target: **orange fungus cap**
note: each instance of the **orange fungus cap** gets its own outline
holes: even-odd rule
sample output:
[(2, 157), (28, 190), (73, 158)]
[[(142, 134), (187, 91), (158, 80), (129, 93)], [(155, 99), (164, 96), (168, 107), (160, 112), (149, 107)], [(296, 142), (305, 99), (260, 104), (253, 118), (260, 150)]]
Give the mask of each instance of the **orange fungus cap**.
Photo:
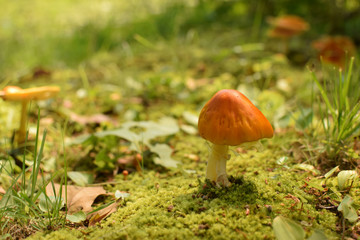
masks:
[(287, 16), (282, 16), (275, 18), (269, 18), (268, 21), (274, 28), (270, 30), (269, 34), (271, 37), (286, 38), (290, 38), (290, 37), (298, 35), (305, 31), (309, 30), (309, 25), (305, 20), (300, 17), (293, 15), (285, 15)]
[(2, 96), (5, 100), (16, 101), (22, 101), (39, 100), (43, 100), (54, 97), (60, 90), (60, 88), (56, 86), (48, 86), (38, 87), (23, 89), (19, 87), (15, 86), (8, 86), (3, 89), (3, 96)]
[(225, 89), (218, 92), (206, 103), (201, 112), (199, 117), (198, 126), (200, 136), (213, 143), (219, 145), (230, 145), (234, 146), (246, 142), (250, 142), (258, 140), (262, 138), (271, 138), (273, 135), (273, 129), (270, 123), (262, 113), (254, 106), (250, 100), (237, 90)]

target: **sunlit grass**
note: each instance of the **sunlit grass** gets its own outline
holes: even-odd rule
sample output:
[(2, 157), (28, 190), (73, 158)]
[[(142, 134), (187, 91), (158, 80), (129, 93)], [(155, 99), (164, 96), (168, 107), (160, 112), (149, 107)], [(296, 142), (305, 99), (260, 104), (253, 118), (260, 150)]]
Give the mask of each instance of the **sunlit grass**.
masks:
[(332, 71), (330, 75), (326, 75), (321, 80), (317, 77), (315, 72), (312, 72), (312, 77), (320, 93), (319, 100), (319, 109), (322, 125), (325, 135), (326, 150), (332, 159), (343, 150), (343, 147), (348, 145), (352, 136), (360, 130), (360, 92), (358, 88), (358, 70), (357, 66), (354, 66), (354, 58), (351, 58), (348, 67), (345, 71), (339, 69), (337, 76), (333, 73), (337, 71)]
[[(37, 128), (33, 153), (29, 153), (25, 147), (22, 162), (21, 170), (18, 174), (17, 170), (18, 168), (10, 158), (3, 160), (0, 169), (2, 177), (6, 176), (10, 181), (10, 185), (6, 190), (0, 201), (0, 235), (5, 236), (19, 238), (24, 238), (36, 231), (56, 228), (65, 224), (65, 215), (60, 212), (64, 205), (64, 200), (61, 196), (61, 191), (56, 197), (49, 197), (46, 192), (46, 186), (53, 183), (54, 179), (57, 175), (62, 174), (61, 180), (61, 184), (67, 185), (67, 171), (65, 162), (65, 171), (61, 170), (49, 177), (44, 176), (43, 171), (40, 166), (42, 161), (46, 137), (46, 130), (43, 132), (41, 141), (39, 141), (40, 131), (40, 109), (38, 115)], [(30, 155), (33, 159), (31, 164), (27, 167), (26, 160)]]
[[(129, 37), (133, 38), (131, 30), (128, 36), (119, 33), (119, 29), (125, 24), (142, 19), (151, 14), (159, 13), (169, 5), (172, 1), (162, 0), (144, 1), (146, 0), (132, 1), (78, 1), (74, 2), (69, 0), (48, 2), (39, 0), (11, 2), (1, 0), (0, 21), (0, 43), (2, 47), (0, 54), (0, 69), (13, 78), (23, 74), (35, 67), (42, 66), (58, 66), (75, 65), (99, 51), (107, 51), (115, 45), (119, 45)], [(146, 28), (145, 23), (140, 25), (136, 24), (131, 25), (141, 27), (142, 32), (153, 28), (154, 23), (148, 23)], [(153, 30), (150, 34), (154, 34)]]

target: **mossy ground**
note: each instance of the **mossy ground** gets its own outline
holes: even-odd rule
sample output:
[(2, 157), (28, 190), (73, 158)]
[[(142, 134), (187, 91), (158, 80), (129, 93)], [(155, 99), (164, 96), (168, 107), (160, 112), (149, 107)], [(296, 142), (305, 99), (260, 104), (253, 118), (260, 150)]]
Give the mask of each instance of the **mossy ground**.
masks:
[[(339, 236), (335, 228), (338, 218), (335, 213), (325, 210), (316, 209), (315, 196), (304, 192), (304, 179), (313, 177), (312, 173), (296, 170), (291, 170), (278, 166), (275, 162), (279, 155), (279, 151), (269, 144), (265, 145), (263, 150), (249, 150), (239, 156), (232, 156), (228, 163), (228, 172), (231, 176), (232, 187), (224, 189), (220, 189), (205, 181), (204, 175), (206, 164), (207, 148), (205, 142), (198, 137), (188, 136), (179, 141), (175, 148), (175, 158), (183, 162), (182, 170), (171, 170), (160, 173), (150, 170), (132, 174), (125, 182), (120, 175), (116, 180), (120, 183), (114, 186), (108, 186), (108, 190), (112, 191), (119, 190), (129, 192), (131, 196), (124, 201), (118, 211), (102, 222), (94, 227), (74, 229), (63, 229), (53, 232), (44, 232), (34, 235), (30, 239), (178, 239), (274, 239), (272, 224), (273, 218), (279, 215), (288, 217), (300, 223), (306, 230), (309, 235), (314, 229), (322, 229), (329, 239), (335, 239)], [(201, 157), (199, 161), (194, 161), (187, 158), (187, 154), (199, 152)], [(189, 173), (185, 171), (190, 169), (197, 171)]]
[[(281, 216), (294, 220), (306, 231), (307, 236), (317, 229), (322, 230), (329, 239), (340, 239), (343, 233), (342, 216), (336, 209), (340, 201), (334, 202), (328, 198), (329, 190), (322, 186), (325, 169), (321, 172), (305, 167), (295, 167), (301, 162), (317, 167), (318, 154), (325, 149), (321, 130), (314, 131), (320, 114), (312, 111), (314, 118), (309, 120), (305, 114), (313, 104), (313, 84), (309, 79), (309, 73), (304, 65), (292, 66), (290, 57), (273, 52), (268, 47), (266, 21), (256, 27), (253, 21), (256, 6), (244, 1), (199, 1), (199, 6), (193, 5), (192, 1), (179, 1), (178, 5), (166, 0), (118, 1), (58, 1), (56, 5), (39, 0), (31, 0), (32, 5), (0, 0), (5, 9), (0, 41), (6, 50), (0, 53), (1, 66), (5, 76), (0, 88), (10, 84), (29, 87), (51, 84), (59, 85), (63, 89), (56, 100), (33, 105), (29, 112), (29, 128), (34, 130), (38, 105), (41, 109), (40, 129), (48, 128), (44, 153), (44, 175), (64, 167), (64, 159), (68, 160), (69, 170), (89, 172), (96, 177), (96, 184), (103, 181), (108, 192), (123, 191), (130, 193), (129, 197), (122, 201), (118, 210), (95, 226), (69, 224), (52, 230), (41, 230), (28, 239), (275, 239), (272, 225), (274, 217)], [(131, 170), (126, 181), (120, 173), (108, 185), (105, 181), (113, 176), (114, 169), (100, 171), (94, 163), (96, 151), (105, 149), (114, 157), (122, 148), (129, 149), (130, 142), (120, 139), (97, 140), (98, 145), (89, 150), (93, 146), (63, 145), (62, 135), (69, 141), (77, 136), (117, 128), (125, 121), (156, 121), (165, 116), (171, 116), (181, 125), (187, 121), (182, 114), (187, 111), (196, 115), (208, 99), (217, 91), (226, 88), (239, 89), (254, 102), (274, 126), (276, 135), (271, 139), (263, 140), (260, 147), (234, 147), (227, 168), (233, 186), (221, 190), (205, 180), (206, 164), (210, 146), (196, 133), (179, 132), (153, 142), (165, 143), (173, 149), (172, 157), (181, 163), (178, 168), (168, 169), (154, 164), (152, 156), (145, 157), (142, 171), (138, 172), (131, 166), (120, 166)], [(3, 136), (0, 140), (6, 147), (0, 146), (1, 160), (6, 159), (11, 131), (18, 128), (20, 105), (0, 100), (0, 131)], [(312, 57), (308, 48), (310, 37), (320, 35), (315, 29), (310, 35), (290, 41), (289, 48), (303, 54), (306, 61), (317, 63)], [(85, 117), (100, 113), (114, 121), (80, 123), (70, 117), (72, 112)], [(359, 203), (359, 181), (355, 181), (348, 194)], [(345, 235), (350, 236), (355, 225), (346, 222)], [(45, 170), (45, 162), (51, 158), (56, 162)], [(9, 181), (1, 180), (2, 188), (10, 187)], [(122, 151), (119, 157), (134, 154), (130, 151)], [(299, 10), (309, 6), (298, 0)], [(288, 160), (279, 164), (281, 158)]]

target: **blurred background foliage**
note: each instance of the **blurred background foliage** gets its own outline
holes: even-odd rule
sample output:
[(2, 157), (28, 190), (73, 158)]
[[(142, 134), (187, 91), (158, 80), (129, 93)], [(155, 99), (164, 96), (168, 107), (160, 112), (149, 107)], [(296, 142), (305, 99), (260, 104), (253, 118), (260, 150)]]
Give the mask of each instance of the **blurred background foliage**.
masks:
[[(157, 108), (157, 103), (174, 104), (173, 108), (167, 110), (177, 117), (184, 107), (179, 104), (189, 104), (186, 108), (197, 112), (208, 98), (221, 88), (234, 88), (242, 91), (263, 110), (277, 129), (291, 125), (302, 113), (306, 124), (297, 125), (305, 129), (311, 124), (313, 113), (308, 111), (314, 102), (314, 84), (306, 67), (320, 69), (316, 50), (312, 46), (314, 41), (325, 36), (346, 36), (356, 44), (360, 44), (360, 4), (358, 0), (306, 0), (300, 1), (278, 0), (217, 0), (150, 0), (123, 1), (107, 0), (65, 0), (61, 1), (21, 0), (14, 2), (0, 0), (0, 89), (9, 84), (25, 87), (48, 84), (61, 85), (63, 101), (75, 107), (78, 114), (89, 114), (104, 113), (123, 117), (127, 120), (148, 120), (150, 113), (159, 117), (165, 115), (163, 106)], [(269, 34), (271, 27), (269, 19), (285, 15), (295, 15), (304, 19), (309, 25), (309, 30), (289, 39), (270, 39)], [(59, 115), (66, 115), (64, 108), (72, 108), (56, 102), (60, 106)], [(7, 128), (12, 129), (13, 121), (7, 120)], [(75, 99), (66, 93), (76, 91)], [(9, 110), (4, 108), (0, 111), (9, 116)], [(355, 76), (351, 84), (358, 84)]]
[[(189, 170), (205, 165), (207, 148), (199, 138), (196, 127), (199, 112), (209, 98), (220, 89), (230, 88), (240, 90), (260, 109), (273, 125), (276, 133), (269, 145), (272, 156), (265, 155), (258, 160), (267, 160), (258, 166), (288, 174), (280, 167), (286, 160), (285, 169), (293, 163), (313, 172), (315, 166), (324, 173), (331, 169), (358, 169), (360, 148), (359, 133), (360, 106), (358, 61), (351, 67), (339, 72), (337, 68), (346, 66), (349, 55), (357, 55), (355, 45), (360, 45), (360, 0), (354, 0), (150, 0), (121, 1), (117, 0), (61, 0), (55, 1), (33, 0), (0, 0), (0, 90), (7, 85), (15, 85), (23, 88), (55, 84), (61, 88), (59, 98), (33, 103), (29, 111), (29, 134), (33, 135), (39, 130), (35, 125), (47, 128), (44, 168), (47, 172), (54, 172), (66, 165), (62, 159), (67, 159), (71, 171), (88, 171), (95, 174), (95, 181), (111, 180), (125, 169), (130, 173), (145, 169), (164, 170), (157, 165), (167, 168), (181, 160)], [(0, 158), (9, 159), (8, 152), (20, 120), (20, 104), (0, 100)], [(271, 38), (269, 33), (277, 27), (271, 24), (271, 19), (293, 14), (304, 19), (306, 27), (287, 38)], [(140, 145), (140, 135), (160, 126), (173, 130), (159, 136), (156, 130), (148, 143), (134, 149), (132, 145)], [(319, 55), (328, 53), (335, 53), (334, 61), (320, 64)], [(172, 117), (167, 126), (164, 121), (157, 123), (165, 117)], [(11, 150), (16, 161), (17, 148), (11, 145)], [(41, 109), (40, 122), (37, 122), (37, 106)], [(287, 174), (284, 195), (290, 193), (288, 189)], [(290, 172), (292, 176), (302, 177), (296, 173)], [(256, 174), (256, 178), (263, 176), (261, 172)], [(243, 154), (248, 150), (238, 148)], [(335, 225), (327, 226), (335, 231)], [(137, 139), (129, 139), (136, 134)]]
[[(225, 35), (227, 30), (232, 32), (231, 38), (237, 38), (238, 43), (264, 40), (268, 26), (267, 17), (288, 14), (294, 14), (302, 17), (311, 24), (310, 31), (306, 34), (309, 40), (316, 36), (327, 35), (349, 35), (358, 45), (360, 41), (360, 3), (356, 0), (306, 0), (300, 1), (278, 0), (256, 0), (252, 1), (244, 0), (234, 1), (188, 0), (178, 1), (160, 0), (146, 1), (142, 0), (132, 1), (89, 1), (81, 0), (73, 1), (67, 0), (50, 2), (38, 0), (27, 1), (19, 0), (15, 4), (5, 0), (1, 0), (0, 29), (0, 70), (3, 78), (12, 74), (14, 70), (19, 74), (39, 66), (52, 67), (76, 66), (100, 52), (112, 52), (122, 56), (135, 53), (130, 51), (136, 51), (133, 45), (139, 43), (144, 44), (149, 43), (148, 47), (162, 39), (178, 41), (193, 36), (204, 38), (210, 29)], [(223, 40), (222, 44), (226, 45), (227, 41)]]

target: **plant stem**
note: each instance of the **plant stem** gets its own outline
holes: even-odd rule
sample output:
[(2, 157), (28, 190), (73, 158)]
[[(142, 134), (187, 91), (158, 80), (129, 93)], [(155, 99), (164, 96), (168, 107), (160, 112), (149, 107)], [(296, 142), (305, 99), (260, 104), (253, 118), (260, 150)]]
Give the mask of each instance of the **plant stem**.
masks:
[(26, 134), (27, 115), (28, 114), (27, 111), (28, 101), (24, 100), (25, 101), (22, 101), (21, 115), (21, 119), (20, 124), (18, 138), (17, 143), (20, 144), (24, 143), (25, 142)]
[(213, 144), (209, 158), (207, 166), (206, 177), (208, 179), (215, 182), (219, 186), (230, 186), (230, 183), (227, 178), (226, 169), (226, 162), (229, 158), (228, 153), (228, 146), (226, 145), (219, 145)]

